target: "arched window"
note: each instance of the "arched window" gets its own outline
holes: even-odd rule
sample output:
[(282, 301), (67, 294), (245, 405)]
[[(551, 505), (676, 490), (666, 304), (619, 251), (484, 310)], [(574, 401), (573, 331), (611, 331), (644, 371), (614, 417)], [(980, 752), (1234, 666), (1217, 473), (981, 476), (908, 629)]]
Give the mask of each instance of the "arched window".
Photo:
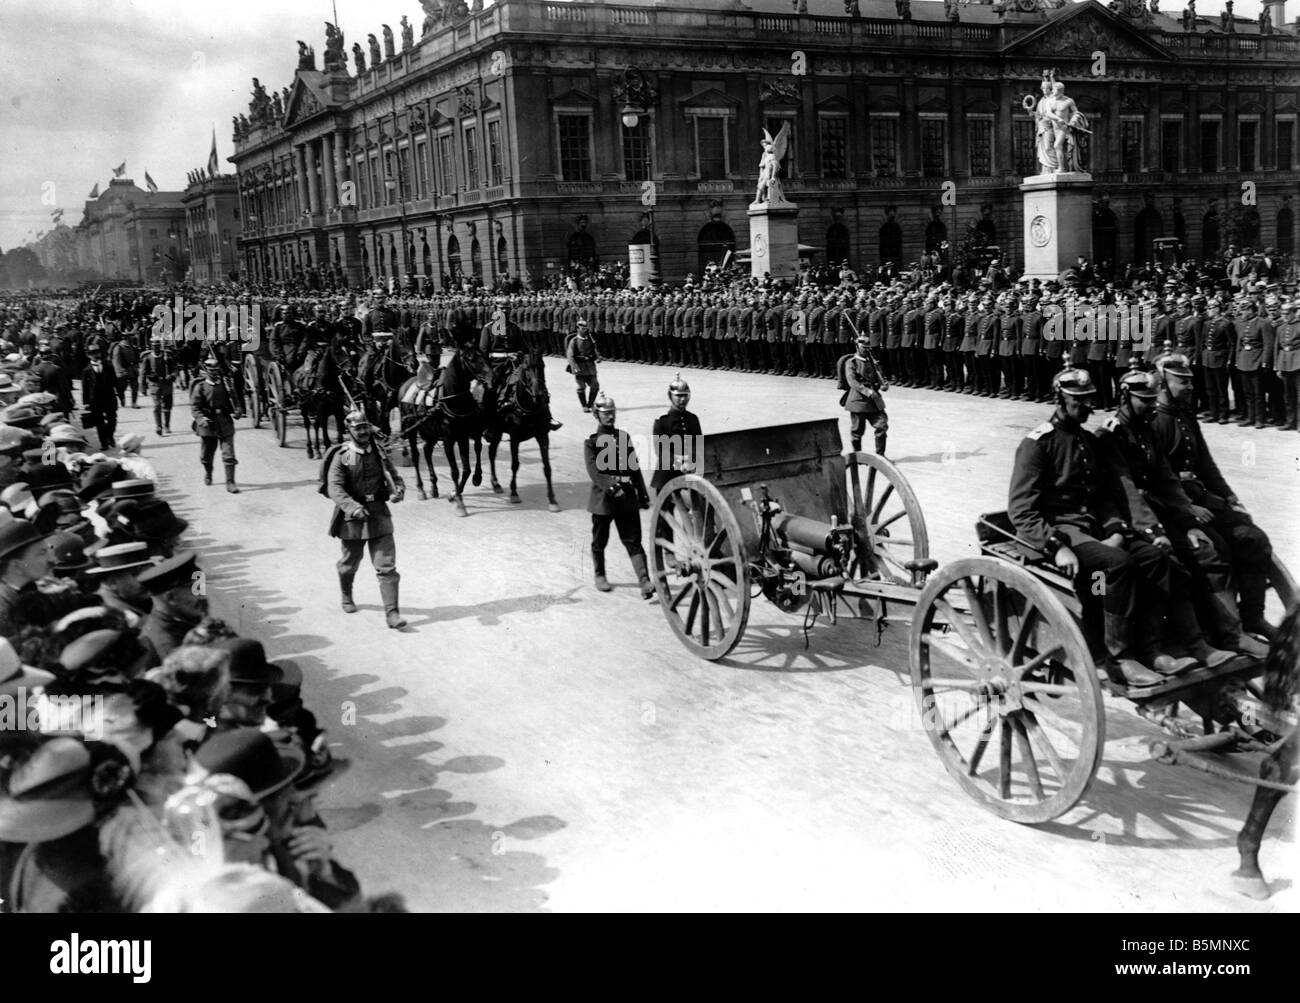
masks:
[(481, 279), (483, 274), (483, 268), (481, 246), (479, 239), (474, 237), (471, 244), (471, 267), (474, 276)]
[(426, 239), (422, 237), (422, 252), (423, 272), (426, 277), (431, 279), (433, 276), (433, 259), (431, 250)]
[(504, 237), (500, 236), (497, 240), (496, 248), (497, 266), (497, 270), (504, 275), (509, 271), (508, 250), (507, 243)]
[(879, 259), (880, 263), (891, 261), (898, 263), (902, 256), (902, 234), (901, 229), (895, 219), (891, 216), (884, 222), (879, 231)]
[(1294, 254), (1294, 216), (1291, 207), (1285, 207), (1278, 212), (1276, 219), (1276, 249), (1280, 254), (1289, 255)]
[(1137, 215), (1134, 222), (1134, 262), (1140, 266), (1156, 257), (1152, 245), (1154, 239), (1164, 236), (1164, 226), (1162, 216), (1153, 205), (1148, 204)]
[(589, 268), (595, 268), (597, 264), (596, 241), (586, 230), (573, 232), (568, 239), (566, 251), (567, 264), (571, 266), (577, 263)]
[(713, 220), (702, 228), (698, 236), (698, 268), (697, 275), (702, 276), (707, 265), (711, 263), (720, 263), (729, 251), (734, 251), (736, 246), (734, 234), (730, 227), (719, 220)]
[(448, 238), (446, 251), (447, 259), (447, 269), (453, 280), (457, 279), (462, 275), (463, 271), (460, 255), (459, 241), (452, 233)]
[(848, 228), (844, 224), (836, 222), (829, 227), (826, 234), (826, 260), (828, 265), (839, 266), (848, 262), (850, 257), (850, 236)]

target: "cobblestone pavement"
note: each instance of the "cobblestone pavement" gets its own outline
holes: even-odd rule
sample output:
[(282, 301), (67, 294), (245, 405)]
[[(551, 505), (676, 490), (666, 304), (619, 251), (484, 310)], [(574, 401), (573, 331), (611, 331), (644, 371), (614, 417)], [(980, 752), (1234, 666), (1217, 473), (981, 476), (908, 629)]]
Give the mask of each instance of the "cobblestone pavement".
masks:
[[(580, 413), (561, 362), (547, 362), (556, 413), (567, 424), (551, 441), (560, 514), (547, 512), (536, 444), (524, 445), (519, 507), (485, 487), (468, 489), (469, 518), (458, 518), (444, 499), (394, 506), (406, 633), (386, 630), (373, 576), (358, 575), (359, 615), (338, 610), (328, 505), (315, 491), (317, 473), (296, 418), (288, 450), (242, 421), (238, 437), (240, 496), (201, 486), (196, 439), (181, 433), (145, 447), (163, 477), (164, 495), (188, 518), (210, 574), (216, 611), (264, 640), (273, 658), (295, 658), (306, 672), (306, 697), (351, 765), (322, 798), (341, 860), (358, 870), (368, 891), (400, 890), (418, 910), (750, 909), (1029, 910), (1292, 910), (1295, 906), (1294, 797), (1279, 806), (1261, 858), (1278, 891), (1267, 904), (1239, 898), (1227, 884), (1250, 788), (1149, 761), (1144, 742), (1156, 729), (1110, 700), (1105, 760), (1085, 801), (1054, 823), (1032, 828), (996, 819), (965, 796), (943, 770), (921, 725), (908, 681), (905, 633), (891, 627), (880, 646), (859, 621), (817, 627), (805, 652), (800, 620), (756, 602), (745, 640), (723, 665), (696, 660), (672, 635), (657, 605), (639, 600), (630, 566), (616, 539), (608, 550), (613, 593), (603, 596), (591, 586), (581, 442), (593, 420)], [(973, 522), (979, 513), (1004, 507), (1014, 447), (1049, 407), (895, 388), (890, 391), (891, 455), (910, 478), (929, 521), (932, 554), (944, 563), (975, 552)], [(1300, 525), (1295, 518), (1300, 436), (1216, 426), (1206, 432), (1227, 476), (1292, 568), (1300, 569)], [(822, 417), (838, 413), (833, 382), (688, 371), (705, 433)], [(621, 426), (645, 435), (664, 406), (669, 369), (605, 363), (601, 382), (618, 401)], [(127, 409), (120, 430), (148, 432), (148, 411)], [(438, 470), (445, 499), (448, 470), (439, 450)], [(498, 472), (508, 481), (508, 450), (503, 448)]]

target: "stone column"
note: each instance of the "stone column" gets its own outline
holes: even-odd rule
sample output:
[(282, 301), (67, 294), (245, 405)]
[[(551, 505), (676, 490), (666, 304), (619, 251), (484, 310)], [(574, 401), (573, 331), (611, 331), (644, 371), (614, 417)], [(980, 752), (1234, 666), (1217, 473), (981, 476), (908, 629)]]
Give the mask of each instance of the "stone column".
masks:
[(332, 133), (327, 133), (321, 138), (322, 148), (321, 166), (324, 183), (324, 203), (321, 208), (327, 212), (338, 205), (337, 187), (335, 170), (336, 164), (334, 149), (334, 137)]
[(307, 181), (308, 174), (306, 144), (296, 146), (297, 194), (297, 210), (300, 214), (304, 210), (310, 212), (312, 208), (309, 200), (310, 192)]
[(307, 187), (310, 209), (313, 214), (320, 213), (322, 209), (320, 193), (320, 181), (317, 175), (317, 170), (319, 162), (315, 141), (310, 141), (304, 145), (307, 173)]
[[(349, 167), (350, 157), (347, 134), (343, 129), (335, 130), (333, 142), (334, 172), (340, 207), (342, 203), (342, 186), (345, 181), (351, 180)], [(354, 182), (351, 198), (352, 207), (356, 205), (355, 183)], [(348, 248), (345, 243), (345, 257)]]

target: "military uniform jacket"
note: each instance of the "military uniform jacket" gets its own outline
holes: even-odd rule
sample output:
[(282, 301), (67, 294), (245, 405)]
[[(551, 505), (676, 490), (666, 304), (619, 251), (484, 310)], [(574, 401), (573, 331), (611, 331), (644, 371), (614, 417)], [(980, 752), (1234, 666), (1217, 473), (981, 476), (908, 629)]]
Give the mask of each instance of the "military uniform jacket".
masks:
[(1088, 345), (1086, 357), (1088, 361), (1101, 361), (1113, 357), (1114, 351), (1116, 332), (1111, 329), (1107, 313), (1099, 309), (1094, 311), (1092, 322), (1092, 335)]
[(873, 414), (884, 410), (883, 401), (878, 390), (883, 384), (883, 380), (870, 359), (855, 354), (845, 364), (845, 377), (849, 387), (844, 400), (844, 406), (849, 413)]
[(774, 343), (782, 339), (783, 333), (784, 316), (785, 310), (783, 306), (777, 305), (767, 310), (764, 320), (766, 342)]
[(1019, 354), (1019, 349), (1021, 337), (1021, 323), (1018, 315), (1007, 313), (1000, 316), (999, 329), (998, 355), (1005, 357)]
[[(592, 483), (587, 508), (588, 512), (597, 515), (613, 515), (620, 510), (635, 509), (640, 503), (648, 503), (649, 499), (640, 465), (630, 438), (623, 430), (615, 428), (612, 432), (601, 427), (584, 441), (584, 457), (587, 471)], [(621, 494), (615, 495), (612, 490), (622, 485)]]
[(1284, 322), (1277, 327), (1276, 342), (1275, 369), (1280, 373), (1290, 373), (1300, 371), (1300, 321), (1294, 322)]
[(1173, 327), (1175, 348), (1187, 355), (1193, 361), (1197, 360), (1200, 352), (1202, 336), (1202, 323), (1200, 318), (1194, 314), (1188, 314), (1175, 319)]
[(878, 307), (873, 307), (868, 314), (868, 333), (870, 348), (879, 349), (883, 347), (886, 336), (887, 322), (886, 312)]
[(651, 337), (659, 338), (664, 336), (666, 323), (666, 310), (662, 303), (656, 303), (650, 312), (650, 324), (649, 333)]
[(899, 348), (902, 342), (904, 321), (904, 315), (902, 311), (894, 310), (885, 311), (884, 321), (885, 337), (885, 349), (890, 350)]
[(393, 534), (393, 524), (387, 502), (390, 496), (389, 480), (396, 489), (402, 487), (402, 482), (390, 459), (372, 443), (364, 452), (349, 441), (340, 448), (331, 462), (327, 477), (328, 493), (335, 506), (329, 529), (330, 536), (346, 540), (374, 539)]
[(992, 354), (1000, 327), (1000, 319), (996, 313), (979, 314), (977, 325), (977, 340), (975, 352), (977, 356), (988, 356)]
[(1018, 534), (1033, 546), (1054, 553), (1072, 537), (1061, 529), (1065, 526), (1098, 540), (1128, 528), (1118, 501), (1120, 492), (1091, 432), (1066, 420), (1058, 410), (1049, 421), (1034, 428), (1018, 446), (1010, 485), (1008, 511)]
[(1154, 320), (1151, 342), (1146, 348), (1144, 358), (1147, 363), (1153, 363), (1156, 358), (1164, 352), (1164, 342), (1174, 343), (1174, 320), (1169, 314), (1158, 314)]
[(980, 315), (973, 309), (963, 315), (963, 335), (959, 348), (960, 352), (974, 354), (976, 347)]
[(700, 309), (700, 336), (706, 340), (714, 340), (720, 337), (717, 331), (717, 320), (719, 312), (717, 308), (711, 305)]
[(1204, 334), (1204, 347), (1201, 357), (1202, 364), (1207, 368), (1214, 369), (1225, 368), (1231, 353), (1235, 333), (1233, 323), (1224, 317), (1217, 317), (1205, 325)]
[(598, 351), (593, 340), (589, 335), (575, 334), (569, 341), (566, 347), (566, 353), (571, 373), (576, 376), (591, 377), (597, 374)]
[(175, 377), (175, 365), (165, 352), (156, 352), (151, 350), (142, 356), (142, 370), (145, 378), (153, 388), (170, 387)]
[(377, 332), (390, 332), (396, 335), (400, 325), (399, 313), (388, 307), (371, 309), (364, 319), (362, 331), (363, 335), (371, 335)]
[(1158, 446), (1148, 424), (1134, 420), (1122, 407), (1117, 414), (1107, 419), (1097, 434), (1097, 439), (1124, 489), (1131, 524), (1150, 539), (1167, 534), (1166, 527), (1170, 525), (1184, 532), (1197, 524), (1191, 509), (1191, 502)]
[(1032, 310), (1021, 314), (1021, 330), (1020, 353), (1023, 356), (1033, 357), (1039, 355), (1042, 339), (1042, 333), (1045, 322), (1043, 315), (1037, 310)]
[(1189, 498), (1196, 504), (1206, 504), (1205, 491), (1225, 502), (1234, 496), (1219, 470), (1206, 444), (1195, 414), (1162, 400), (1158, 404), (1151, 428), (1153, 439), (1179, 479)]
[(920, 310), (913, 308), (907, 310), (903, 315), (901, 338), (898, 347), (907, 348), (915, 347), (917, 341), (917, 329), (922, 315)]
[(232, 403), (228, 392), (223, 382), (214, 383), (206, 379), (194, 384), (191, 390), (191, 404), (194, 417), (194, 430), (202, 437), (216, 437), (224, 439), (232, 437), (235, 433)]
[(1257, 371), (1262, 365), (1267, 368), (1271, 365), (1270, 350), (1273, 337), (1272, 323), (1265, 319), (1256, 317), (1242, 323), (1236, 352), (1235, 365), (1240, 371), (1247, 372)]
[(924, 314), (924, 329), (923, 348), (927, 350), (933, 350), (938, 348), (945, 325), (945, 318), (943, 310), (939, 308), (934, 308)]
[(685, 454), (681, 447), (685, 445), (692, 447), (701, 440), (702, 431), (698, 416), (688, 410), (670, 409), (654, 421), (651, 438), (656, 451), (656, 469), (651, 481), (651, 489), (656, 492), (669, 480), (679, 472), (677, 464), (683, 458), (693, 464), (698, 474), (703, 457)]
[(947, 314), (945, 318), (944, 333), (942, 344), (942, 350), (948, 354), (959, 350), (958, 346), (960, 345), (965, 326), (965, 319), (962, 314), (954, 311)]

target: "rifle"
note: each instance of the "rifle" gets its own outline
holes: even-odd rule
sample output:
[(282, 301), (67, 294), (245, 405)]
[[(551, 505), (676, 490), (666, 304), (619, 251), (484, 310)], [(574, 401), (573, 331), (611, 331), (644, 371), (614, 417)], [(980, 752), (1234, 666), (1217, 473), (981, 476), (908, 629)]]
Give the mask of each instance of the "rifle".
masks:
[[(875, 358), (868, 344), (866, 358), (871, 362), (881, 383), (880, 391), (888, 391), (889, 386), (883, 375), (883, 371)], [(846, 314), (840, 314), (854, 332), (855, 340), (861, 337), (860, 333), (856, 327)]]

